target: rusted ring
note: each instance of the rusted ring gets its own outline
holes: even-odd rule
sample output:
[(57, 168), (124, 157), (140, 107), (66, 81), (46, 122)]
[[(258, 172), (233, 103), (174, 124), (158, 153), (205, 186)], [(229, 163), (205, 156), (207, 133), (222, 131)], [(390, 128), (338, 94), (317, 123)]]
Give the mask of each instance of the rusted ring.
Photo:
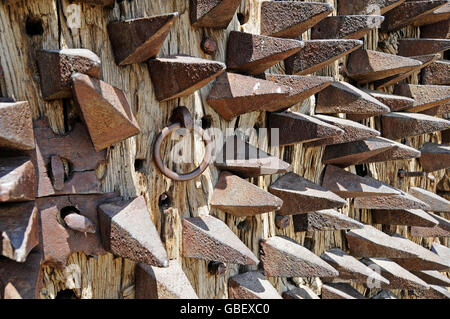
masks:
[(161, 156), (161, 146), (164, 140), (173, 132), (183, 127), (180, 123), (176, 123), (164, 128), (159, 135), (155, 143), (154, 150), (154, 156), (155, 162), (160, 171), (166, 176), (176, 181), (186, 181), (191, 180), (197, 177), (203, 173), (209, 165), (212, 153), (213, 146), (209, 135), (200, 127), (194, 124), (191, 130), (199, 133), (202, 137), (206, 147), (204, 157), (202, 163), (196, 169), (189, 173), (183, 174), (179, 174), (169, 169), (164, 163)]

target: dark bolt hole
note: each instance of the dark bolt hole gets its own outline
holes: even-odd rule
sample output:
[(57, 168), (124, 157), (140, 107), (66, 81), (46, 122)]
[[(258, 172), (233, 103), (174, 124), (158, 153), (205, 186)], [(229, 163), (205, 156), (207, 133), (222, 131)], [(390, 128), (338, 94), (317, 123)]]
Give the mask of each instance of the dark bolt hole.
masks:
[(41, 19), (37, 17), (28, 17), (26, 21), (26, 32), (29, 36), (42, 35), (44, 31), (43, 28)]
[(238, 13), (237, 16), (239, 23), (242, 25), (246, 23), (248, 19), (245, 14), (241, 13)]
[(59, 212), (57, 216), (58, 221), (61, 225), (66, 226), (65, 221), (64, 223), (64, 218), (68, 215), (73, 213), (80, 214), (80, 212), (76, 207), (72, 206), (65, 206), (67, 207), (63, 207)]
[(203, 116), (201, 120), (202, 120), (202, 127), (203, 129), (207, 129), (211, 127), (212, 123), (212, 117), (210, 115), (206, 115), (204, 116)]
[(164, 193), (160, 195), (158, 203), (159, 207), (160, 210), (163, 211), (167, 209), (172, 206), (172, 201), (168, 194), (166, 193)]
[(62, 290), (58, 292), (55, 298), (56, 299), (78, 299), (75, 294), (73, 290), (65, 289), (67, 290)]
[(141, 171), (143, 169), (145, 160), (139, 159), (135, 159), (134, 165), (135, 171)]
[(356, 174), (359, 176), (363, 176), (363, 177), (368, 175), (368, 171), (366, 165), (360, 164), (362, 165), (355, 165)]

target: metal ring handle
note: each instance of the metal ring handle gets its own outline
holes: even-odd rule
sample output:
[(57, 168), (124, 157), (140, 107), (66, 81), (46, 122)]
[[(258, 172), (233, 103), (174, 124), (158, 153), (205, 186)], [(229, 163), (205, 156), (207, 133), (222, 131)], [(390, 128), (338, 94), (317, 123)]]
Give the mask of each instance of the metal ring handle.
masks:
[(164, 163), (161, 157), (161, 146), (164, 140), (173, 132), (183, 127), (180, 123), (176, 123), (164, 128), (159, 135), (155, 143), (154, 150), (154, 159), (157, 166), (162, 173), (173, 180), (178, 181), (188, 181), (193, 179), (197, 177), (203, 173), (209, 165), (212, 153), (213, 144), (210, 138), (206, 132), (200, 127), (194, 124), (191, 130), (196, 132), (201, 135), (206, 146), (205, 153), (202, 163), (196, 169), (189, 173), (183, 174), (179, 174), (169, 169)]

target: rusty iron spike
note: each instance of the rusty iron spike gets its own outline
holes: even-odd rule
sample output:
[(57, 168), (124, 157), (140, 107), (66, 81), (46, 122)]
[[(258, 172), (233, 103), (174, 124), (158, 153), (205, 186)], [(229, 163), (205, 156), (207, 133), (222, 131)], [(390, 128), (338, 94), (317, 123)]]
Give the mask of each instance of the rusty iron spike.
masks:
[(262, 273), (258, 271), (249, 271), (229, 278), (228, 283), (228, 287), (229, 299), (282, 299), (282, 298), (277, 291)]
[(311, 3), (288, 1), (268, 1), (261, 4), (261, 34), (266, 35), (285, 38), (296, 38), (327, 16), (333, 12), (333, 5), (326, 3)]
[(371, 213), (373, 223), (377, 224), (390, 225), (398, 225), (415, 226), (432, 227), (438, 224), (438, 221), (430, 216), (428, 213), (420, 209), (411, 209), (399, 210), (395, 209), (391, 210), (373, 209), (372, 208)]
[(363, 37), (372, 30), (380, 27), (380, 26), (384, 20), (384, 16), (372, 15), (342, 15), (340, 16), (331, 16), (324, 19), (317, 24), (312, 28), (311, 35), (311, 39), (359, 39)]
[(226, 72), (217, 78), (206, 100), (209, 105), (226, 120), (230, 121), (240, 115), (256, 111), (262, 111), (266, 105), (270, 105), (275, 100), (283, 100), (289, 97), (291, 91), (290, 87), (270, 81), (255, 78), (238, 74), (230, 73)]
[(411, 227), (411, 236), (420, 237), (435, 237), (439, 238), (450, 237), (450, 222), (445, 218), (433, 213), (428, 213), (431, 218), (437, 220), (438, 224), (433, 227), (421, 227), (417, 226)]
[(101, 235), (104, 248), (113, 254), (139, 262), (160, 267), (169, 267), (168, 257), (155, 226), (149, 214), (144, 197), (142, 196), (128, 201), (121, 201), (103, 204), (98, 207)]
[(136, 266), (136, 299), (199, 299), (183, 270), (179, 261), (177, 260), (170, 260), (167, 267), (158, 267), (140, 263)]
[(322, 90), (331, 84), (335, 80), (331, 77), (319, 76), (307, 76), (287, 75), (269, 74), (265, 74), (265, 79), (277, 83), (277, 84), (287, 86), (291, 88), (288, 97), (284, 98), (279, 98), (268, 105), (266, 104), (263, 109), (269, 112), (274, 112), (284, 110), (306, 99)]
[(161, 102), (189, 95), (206, 85), (215, 78), (224, 72), (226, 67), (224, 63), (220, 62), (187, 56), (178, 55), (161, 58), (153, 59), (149, 61), (151, 79), (153, 83), (156, 97)]
[(332, 231), (337, 230), (343, 230), (354, 229), (363, 227), (363, 224), (335, 210), (330, 209), (311, 212), (304, 214), (293, 215), (294, 232)]
[(35, 149), (31, 110), (29, 104), (25, 101), (20, 102), (0, 102), (0, 148), (6, 148), (16, 150), (30, 150)]
[(322, 280), (329, 282), (355, 282), (364, 284), (369, 280), (381, 282), (388, 284), (389, 281), (373, 270), (368, 267), (352, 256), (348, 255), (347, 253), (342, 250), (338, 248), (333, 248), (323, 253), (320, 257), (328, 263), (333, 267), (339, 272), (339, 276), (334, 278), (325, 278)]
[(399, 299), (396, 295), (389, 290), (385, 289), (383, 290), (382, 290), (374, 296), (370, 298), (372, 299)]
[(389, 280), (389, 284), (379, 282), (379, 288), (388, 289), (408, 289), (412, 290), (423, 289), (429, 289), (428, 284), (422, 280), (406, 269), (402, 267), (393, 261), (389, 259), (385, 258), (363, 258), (362, 262), (371, 267), (375, 269), (379, 269), (382, 276)]
[(192, 26), (197, 27), (203, 27), (219, 29), (226, 29), (233, 18), (237, 9), (240, 4), (240, 0), (190, 0), (190, 19)]
[(37, 183), (35, 167), (29, 157), (5, 157), (0, 159), (0, 202), (17, 202), (33, 200), (35, 199), (37, 192)]
[(409, 84), (404, 83), (396, 86), (394, 90), (395, 94), (413, 98), (415, 102), (413, 107), (406, 110), (408, 112), (418, 112), (426, 110), (434, 107), (439, 106), (450, 103), (450, 89), (448, 86), (430, 85), (419, 85)]
[(410, 194), (428, 204), (431, 208), (430, 210), (436, 212), (450, 212), (450, 201), (449, 201), (442, 197), (434, 193), (424, 189), (417, 187), (411, 187), (408, 192)]
[(316, 113), (326, 113), (365, 114), (378, 115), (384, 113), (386, 113), (390, 111), (389, 107), (385, 105), (370, 95), (355, 87), (345, 82), (335, 82), (320, 92), (318, 93), (317, 104), (315, 109)]
[(429, 285), (430, 289), (426, 290), (420, 290), (415, 292), (416, 294), (419, 298), (428, 299), (450, 299), (450, 294), (449, 290), (445, 287), (443, 287), (435, 285)]
[(269, 186), (269, 192), (279, 197), (283, 200), (283, 204), (281, 208), (277, 213), (281, 215), (294, 215), (317, 211), (334, 208), (342, 207), (346, 204), (345, 200), (326, 189), (294, 173), (288, 173), (277, 179), (273, 184)]
[(368, 127), (350, 120), (344, 119), (338, 117), (323, 115), (315, 115), (313, 117), (319, 120), (337, 127), (343, 130), (344, 134), (335, 136), (330, 138), (326, 138), (311, 142), (305, 143), (303, 147), (314, 147), (319, 146), (339, 144), (362, 140), (373, 137), (377, 137), (381, 134), (374, 129)]
[(350, 285), (346, 283), (327, 283), (322, 285), (322, 293), (321, 295), (322, 299), (368, 299), (365, 297), (354, 288)]
[(306, 286), (301, 285), (301, 286), (285, 292), (283, 292), (282, 297), (283, 295), (283, 299), (320, 299), (320, 297), (313, 291), (308, 287)]
[(273, 133), (275, 129), (278, 129), (279, 139), (271, 138), (271, 147), (278, 146), (290, 145), (318, 140), (343, 135), (344, 131), (338, 127), (332, 125), (322, 121), (314, 117), (295, 112), (284, 112), (280, 113), (270, 113), (268, 123), (269, 132)]
[(435, 61), (426, 67), (422, 69), (421, 78), (423, 84), (428, 85), (450, 85), (450, 61), (446, 60), (441, 60), (439, 61)]
[(348, 56), (346, 72), (348, 76), (359, 83), (363, 84), (371, 82), (410, 71), (415, 69), (422, 64), (422, 62), (412, 59), (373, 50), (360, 49), (355, 51)]
[(353, 0), (338, 0), (337, 5), (337, 10), (339, 15), (347, 15), (370, 14), (377, 14), (382, 15), (396, 7), (406, 0), (371, 0), (367, 1)]
[(430, 270), (424, 270), (422, 271), (413, 271), (412, 273), (430, 285), (435, 285), (439, 286), (450, 287), (450, 278), (449, 278), (438, 271)]
[[(300, 51), (306, 45), (302, 41), (287, 39), (258, 35), (235, 31), (231, 31), (229, 35), (227, 47), (226, 62), (227, 68), (230, 70), (243, 72), (252, 75), (257, 75), (279, 62)], [(241, 54), (245, 52), (249, 54)]]
[(389, 210), (398, 209), (402, 210), (409, 209), (417, 209), (428, 210), (430, 207), (425, 203), (416, 198), (409, 194), (403, 192), (399, 195), (382, 196), (360, 197), (355, 199), (354, 204), (354, 208), (365, 209), (382, 209)]
[(204, 37), (202, 40), (201, 45), (202, 51), (206, 54), (210, 55), (214, 55), (216, 52), (218, 48), (217, 40), (212, 36), (208, 36), (210, 37)]
[(417, 20), (412, 24), (415, 26), (423, 26), (433, 24), (450, 19), (450, 3), (448, 3), (443, 6), (437, 9), (431, 13), (427, 15), (424, 16), (418, 20)]
[(443, 169), (450, 167), (450, 145), (443, 145), (432, 143), (425, 143), (420, 150), (421, 154), (419, 161), (422, 167), (425, 172), (431, 172)]
[(335, 61), (349, 54), (362, 46), (363, 42), (358, 40), (334, 39), (329, 40), (312, 40), (304, 41), (304, 48), (297, 53), (290, 56), (284, 62), (286, 74), (290, 74), (307, 75), (316, 72)]
[(384, 92), (377, 91), (366, 89), (361, 90), (369, 94), (376, 99), (382, 103), (388, 106), (392, 112), (400, 111), (408, 108), (412, 108), (414, 104), (414, 99), (400, 95), (396, 95)]
[(385, 14), (385, 19), (381, 26), (381, 31), (385, 33), (392, 32), (396, 31), (411, 24), (434, 11), (447, 3), (446, 0), (434, 0), (432, 1), (407, 1), (401, 4), (392, 10)]
[(73, 230), (85, 233), (95, 233), (96, 231), (96, 225), (91, 222), (88, 218), (75, 212), (71, 213), (70, 213), (63, 218), (64, 222), (65, 222), (66, 226)]
[(263, 265), (265, 275), (269, 277), (333, 277), (338, 276), (338, 272), (312, 252), (291, 239), (278, 236), (260, 240), (261, 250), (261, 258)]
[(81, 110), (82, 117), (88, 129), (94, 147), (97, 152), (130, 137), (140, 133), (139, 126), (134, 116), (123, 91), (104, 82), (90, 77), (80, 73), (72, 75), (74, 92)]
[(0, 208), (0, 233), (2, 238), (0, 242), (2, 249), (0, 250), (0, 254), (17, 262), (25, 262), (30, 251), (39, 244), (38, 221), (38, 210), (34, 201), (25, 203), (3, 204)]
[(217, 208), (235, 216), (241, 217), (248, 216), (254, 216), (260, 214), (279, 210), (283, 203), (281, 199), (267, 192), (239, 177), (228, 172), (222, 172), (216, 185), (210, 202), (211, 207)]
[(62, 50), (41, 50), (37, 51), (37, 61), (39, 69), (41, 90), (43, 99), (50, 100), (66, 98), (70, 98), (73, 96), (72, 87), (72, 73), (82, 73), (94, 78), (99, 79), (101, 74), (101, 60), (96, 54), (89, 50), (85, 49), (64, 49)]
[(432, 54), (436, 54), (446, 50), (450, 49), (450, 40), (442, 39), (427, 39), (406, 38), (398, 40), (398, 54), (402, 56), (408, 57), (425, 55)]
[(447, 39), (450, 39), (450, 19), (448, 20), (442, 21), (437, 23), (421, 27), (420, 30), (421, 38)]
[(257, 258), (237, 236), (229, 229), (227, 225), (217, 218), (210, 216), (203, 216), (183, 219), (183, 257), (192, 258), (228, 263), (247, 265), (256, 265), (260, 262)]
[(360, 164), (364, 164), (381, 162), (401, 160), (411, 159), (420, 157), (421, 152), (411, 147), (405, 145), (401, 143), (395, 142), (391, 140), (379, 137), (378, 139), (382, 140), (392, 145), (392, 147), (380, 153), (362, 161)]
[(107, 28), (109, 37), (115, 58), (116, 63), (120, 66), (143, 62), (149, 59), (157, 56), (171, 28), (178, 17), (178, 12), (166, 14), (157, 16), (133, 19), (109, 23)]
[(221, 170), (230, 171), (239, 176), (245, 178), (276, 174), (287, 172), (292, 170), (290, 164), (283, 161), (277, 157), (269, 154), (253, 146), (236, 136), (229, 136), (226, 140), (220, 152), (216, 155), (215, 166)]

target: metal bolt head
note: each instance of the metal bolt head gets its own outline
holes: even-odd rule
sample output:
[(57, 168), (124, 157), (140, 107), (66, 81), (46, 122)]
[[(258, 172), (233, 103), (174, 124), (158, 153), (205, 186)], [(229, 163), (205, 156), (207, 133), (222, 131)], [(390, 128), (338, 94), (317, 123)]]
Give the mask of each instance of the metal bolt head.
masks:
[(219, 275), (223, 275), (225, 274), (227, 270), (227, 266), (226, 264), (221, 262), (211, 261), (208, 265), (208, 270), (211, 275), (215, 275), (215, 276)]
[(208, 38), (204, 38), (201, 44), (201, 49), (202, 47), (203, 52), (209, 55), (214, 55), (217, 50), (217, 42), (215, 38), (213, 37), (206, 37)]

